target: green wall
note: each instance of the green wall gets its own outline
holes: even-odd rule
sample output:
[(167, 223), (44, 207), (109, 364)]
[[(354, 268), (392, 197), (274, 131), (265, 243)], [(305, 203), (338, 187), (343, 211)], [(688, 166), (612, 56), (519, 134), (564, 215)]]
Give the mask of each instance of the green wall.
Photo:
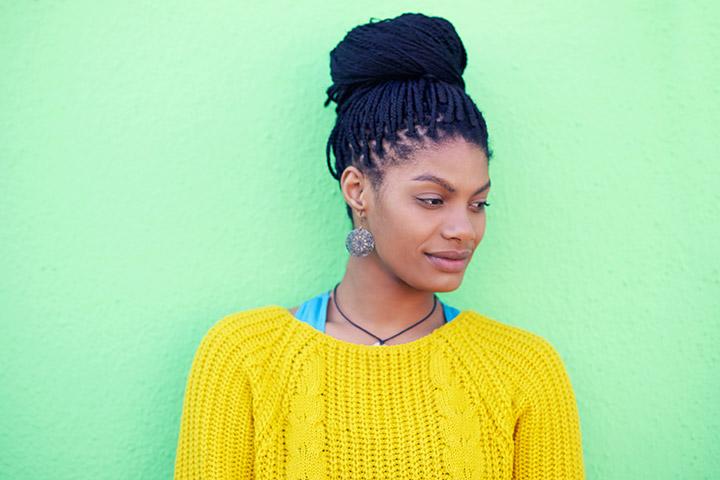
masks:
[(325, 168), (325, 144), (334, 120), (334, 109), (321, 107), (329, 84), (329, 51), (353, 25), (410, 11), (442, 16), (454, 23), (468, 50), (467, 88), (488, 120), (494, 156), (487, 232), (460, 290), (440, 296), (450, 303), (538, 333), (553, 343), (564, 359), (578, 398), (588, 479), (720, 479), (720, 380), (720, 207), (718, 122), (720, 118), (718, 7), (711, 1), (380, 2), (200, 1), (198, 2), (3, 1), (0, 9), (0, 479), (164, 479), (172, 474), (183, 392), (193, 354), (206, 330), (227, 313), (271, 303), (290, 307), (331, 286), (342, 276), (347, 256), (343, 243), (348, 227), (339, 189)]

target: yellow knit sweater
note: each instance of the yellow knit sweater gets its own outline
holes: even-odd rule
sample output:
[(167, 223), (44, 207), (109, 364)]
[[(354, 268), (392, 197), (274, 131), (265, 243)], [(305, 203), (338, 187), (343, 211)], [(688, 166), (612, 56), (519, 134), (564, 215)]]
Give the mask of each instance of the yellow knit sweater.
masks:
[(531, 332), (498, 322), (469, 309), (460, 312), (454, 319), (426, 335), (408, 343), (380, 346), (360, 345), (336, 339), (295, 318), (285, 307), (271, 305), (226, 315), (208, 330), (195, 354), (185, 390), (175, 464), (174, 480), (281, 479), (305, 480), (324, 479), (444, 479), (448, 480), (491, 479), (583, 480), (584, 474), (580, 424), (573, 388), (560, 357), (548, 341)]

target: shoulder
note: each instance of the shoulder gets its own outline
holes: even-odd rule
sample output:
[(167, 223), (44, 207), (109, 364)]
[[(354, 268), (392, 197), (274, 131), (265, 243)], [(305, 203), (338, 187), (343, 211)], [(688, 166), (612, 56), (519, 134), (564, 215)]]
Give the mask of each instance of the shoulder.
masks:
[(228, 339), (233, 339), (237, 341), (243, 340), (247, 341), (258, 335), (262, 335), (265, 331), (276, 329), (278, 325), (286, 321), (290, 313), (289, 309), (276, 305), (265, 305), (227, 314), (216, 321), (209, 329), (206, 334), (206, 337), (220, 337)]
[(501, 321), (487, 315), (474, 310), (466, 310), (463, 312), (469, 316), (471, 321), (468, 323), (475, 333), (492, 340), (501, 343), (510, 342), (514, 343), (521, 342), (530, 346), (542, 348), (546, 348), (551, 345), (548, 340), (539, 334), (532, 331), (532, 330), (509, 323)]
[(468, 341), (460, 342), (466, 345), (466, 354), (469, 349), (473, 357), (492, 371), (497, 378), (501, 378), (517, 409), (521, 408), (530, 399), (551, 394), (563, 395), (565, 399), (573, 396), (571, 381), (563, 360), (555, 346), (546, 338), (525, 328), (502, 322), (471, 310), (467, 315)]
[(467, 313), (469, 329), (472, 330), (473, 344), (485, 354), (499, 359), (504, 362), (510, 362), (519, 369), (527, 372), (542, 370), (563, 368), (561, 356), (553, 344), (545, 337), (528, 329), (500, 321), (470, 309)]
[(270, 337), (277, 335), (282, 331), (281, 325), (287, 324), (287, 319), (290, 314), (289, 309), (276, 305), (266, 305), (241, 311), (232, 312), (221, 317), (212, 324), (202, 337), (196, 356), (220, 356), (224, 357), (235, 356), (246, 358), (255, 351), (261, 350)]

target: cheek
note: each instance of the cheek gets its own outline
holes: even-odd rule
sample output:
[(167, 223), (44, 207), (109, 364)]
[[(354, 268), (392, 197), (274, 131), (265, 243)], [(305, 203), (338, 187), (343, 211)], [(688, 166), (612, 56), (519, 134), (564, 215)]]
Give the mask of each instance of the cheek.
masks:
[(477, 236), (477, 243), (479, 243), (484, 235), (486, 228), (487, 219), (487, 215), (486, 213), (482, 213), (480, 219), (478, 223), (478, 227), (476, 228)]
[(378, 233), (376, 243), (379, 252), (387, 263), (392, 263), (401, 268), (410, 261), (415, 262), (422, 256), (422, 252), (430, 247), (430, 240), (434, 234), (433, 226), (428, 223), (410, 215), (398, 216), (386, 219)]

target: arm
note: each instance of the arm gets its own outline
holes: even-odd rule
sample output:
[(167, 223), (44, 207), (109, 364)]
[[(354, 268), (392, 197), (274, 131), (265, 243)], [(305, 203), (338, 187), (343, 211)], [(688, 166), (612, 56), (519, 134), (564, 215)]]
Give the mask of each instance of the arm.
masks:
[(232, 338), (222, 327), (225, 322), (219, 322), (208, 331), (194, 356), (185, 391), (175, 463), (174, 480), (223, 480), (233, 478), (251, 479), (253, 475), (254, 448), (253, 444), (254, 432), (252, 412), (252, 395), (249, 381), (243, 366), (240, 352), (233, 345)]
[(531, 364), (527, 365), (527, 373), (524, 397), (522, 401), (515, 427), (514, 436), (515, 450), (513, 480), (584, 480), (584, 471), (580, 424), (576, 401), (570, 381), (561, 359), (555, 349), (545, 339), (541, 338), (535, 353), (530, 359)]

